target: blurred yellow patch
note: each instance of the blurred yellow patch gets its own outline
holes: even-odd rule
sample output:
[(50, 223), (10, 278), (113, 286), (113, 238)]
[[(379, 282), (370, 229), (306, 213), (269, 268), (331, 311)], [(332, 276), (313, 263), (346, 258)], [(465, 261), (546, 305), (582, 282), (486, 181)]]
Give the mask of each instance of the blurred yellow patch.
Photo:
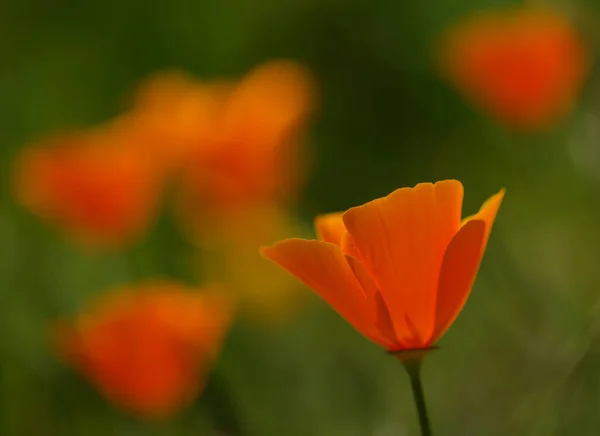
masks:
[(300, 284), (290, 275), (260, 256), (259, 247), (266, 243), (271, 243), (280, 238), (304, 232), (301, 225), (289, 213), (274, 206), (256, 207), (241, 214), (216, 221), (211, 225), (205, 225), (206, 232), (198, 237), (197, 242), (202, 245), (203, 252), (197, 260), (200, 275), (207, 280), (222, 283), (224, 287), (238, 303), (241, 311), (250, 321), (260, 324), (283, 322), (293, 316), (303, 306), (303, 301), (308, 294), (304, 286)]

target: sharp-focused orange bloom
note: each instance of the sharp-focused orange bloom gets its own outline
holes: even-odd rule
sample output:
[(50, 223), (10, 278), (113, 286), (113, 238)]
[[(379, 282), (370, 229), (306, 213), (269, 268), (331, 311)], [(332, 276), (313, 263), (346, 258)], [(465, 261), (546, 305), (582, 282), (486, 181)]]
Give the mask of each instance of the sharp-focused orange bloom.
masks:
[(54, 344), (59, 357), (79, 371), (104, 395), (117, 405), (147, 418), (164, 418), (174, 413), (193, 399), (200, 391), (208, 371), (216, 358), (232, 316), (229, 304), (219, 293), (204, 293), (169, 282), (157, 282), (126, 289), (115, 290), (73, 321), (61, 322), (54, 332)]
[(133, 148), (123, 146), (116, 132), (99, 131), (72, 134), (55, 138), (40, 146), (26, 148), (16, 160), (14, 176), (14, 188), (19, 201), (33, 212), (52, 221), (85, 243), (104, 246), (126, 243), (139, 236), (147, 227), (157, 206), (161, 189), (162, 177), (154, 164)]
[(461, 90), (475, 103), (505, 123), (517, 129), (541, 129), (549, 126), (572, 109), (589, 68), (589, 56), (584, 42), (573, 26), (560, 14), (547, 9), (524, 8), (511, 11), (482, 13), (472, 17), (454, 27), (441, 38), (441, 67), (444, 75)]
[(491, 197), (476, 214), (461, 221), (463, 190), (461, 182), (450, 180), (434, 183), (422, 183), (413, 188), (402, 188), (385, 197), (347, 211), (318, 217), (315, 224), (320, 240), (288, 239), (262, 250), (263, 255), (280, 265), (312, 288), (359, 331), (368, 338), (391, 351), (429, 347), (443, 335), (460, 312), (471, 290), (495, 217), (504, 195), (503, 190)]

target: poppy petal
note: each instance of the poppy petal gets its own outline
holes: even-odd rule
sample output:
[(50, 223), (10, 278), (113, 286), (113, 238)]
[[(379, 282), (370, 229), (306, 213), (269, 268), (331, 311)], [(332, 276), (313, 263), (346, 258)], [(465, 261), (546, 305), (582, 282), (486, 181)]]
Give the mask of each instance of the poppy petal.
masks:
[(438, 296), (436, 306), (436, 328), (431, 339), (431, 343), (438, 339), (447, 329), (458, 315), (465, 303), (472, 287), (483, 252), (483, 242), (485, 234), (485, 223), (480, 220), (471, 220), (461, 228), (449, 245), (445, 255), (440, 274)]
[(459, 314), (467, 299), (473, 284), (497, 213), (502, 201), (505, 191), (501, 190), (485, 202), (479, 212), (466, 220), (447, 248), (441, 268), (436, 309), (436, 327), (432, 340), (433, 341), (441, 337)]
[[(343, 219), (347, 230), (354, 241), (359, 252), (361, 260), (375, 281), (390, 310), (397, 336), (406, 347), (418, 347), (430, 345), (423, 342), (423, 338), (431, 337), (435, 326), (435, 301), (437, 293), (440, 268), (446, 247), (459, 229), (463, 194), (462, 184), (454, 179), (433, 184), (424, 182), (413, 188), (402, 188), (385, 197), (351, 209), (344, 214)], [(410, 314), (410, 326), (407, 321), (406, 314)]]
[(359, 260), (350, 255), (346, 255), (346, 259), (356, 278), (359, 282), (369, 301), (369, 310), (373, 313), (375, 321), (375, 325), (381, 334), (383, 338), (387, 339), (386, 349), (392, 350), (400, 348), (400, 344), (396, 336), (390, 314), (386, 304), (374, 281), (370, 276), (368, 272)]
[(339, 212), (331, 213), (317, 216), (315, 220), (315, 227), (319, 240), (332, 243), (336, 245), (340, 246), (343, 236), (346, 231), (342, 218), (343, 213)]
[(355, 242), (347, 231), (345, 231), (341, 239), (341, 248), (344, 253), (349, 255), (357, 259), (361, 259), (360, 253), (357, 247)]
[(389, 341), (383, 338), (381, 334), (375, 327), (373, 310), (370, 309), (371, 303), (354, 274), (340, 248), (334, 244), (320, 241), (291, 238), (279, 242), (272, 246), (261, 248), (261, 254), (279, 265), (295, 276), (316, 292), (357, 330), (370, 339), (383, 346), (389, 346)]
[(487, 243), (494, 221), (505, 194), (505, 189), (503, 189), (486, 200), (477, 213), (462, 220), (462, 225), (465, 225), (469, 221), (474, 219), (483, 220), (486, 224), (484, 243)]

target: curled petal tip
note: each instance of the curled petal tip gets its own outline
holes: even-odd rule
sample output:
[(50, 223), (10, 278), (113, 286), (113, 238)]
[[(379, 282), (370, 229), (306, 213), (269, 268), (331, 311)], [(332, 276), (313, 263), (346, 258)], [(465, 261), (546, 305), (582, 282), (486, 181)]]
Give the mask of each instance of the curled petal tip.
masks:
[(265, 258), (271, 260), (273, 260), (273, 252), (279, 247), (285, 244), (289, 241), (292, 240), (297, 239), (299, 238), (288, 238), (276, 242), (270, 245), (266, 245), (260, 246), (258, 250), (260, 255)]
[(264, 258), (269, 259), (270, 259), (268, 252), (273, 248), (273, 245), (269, 245), (271, 246), (260, 246), (258, 250), (260, 255)]

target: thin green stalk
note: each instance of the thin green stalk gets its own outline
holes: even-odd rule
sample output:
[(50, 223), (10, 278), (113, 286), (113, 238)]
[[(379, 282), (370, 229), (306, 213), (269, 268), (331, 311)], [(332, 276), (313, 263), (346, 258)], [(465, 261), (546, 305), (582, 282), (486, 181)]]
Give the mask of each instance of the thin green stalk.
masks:
[(415, 403), (419, 419), (419, 422), (422, 436), (430, 436), (432, 435), (422, 384), (420, 375), (421, 361), (411, 362), (404, 365), (409, 376)]

